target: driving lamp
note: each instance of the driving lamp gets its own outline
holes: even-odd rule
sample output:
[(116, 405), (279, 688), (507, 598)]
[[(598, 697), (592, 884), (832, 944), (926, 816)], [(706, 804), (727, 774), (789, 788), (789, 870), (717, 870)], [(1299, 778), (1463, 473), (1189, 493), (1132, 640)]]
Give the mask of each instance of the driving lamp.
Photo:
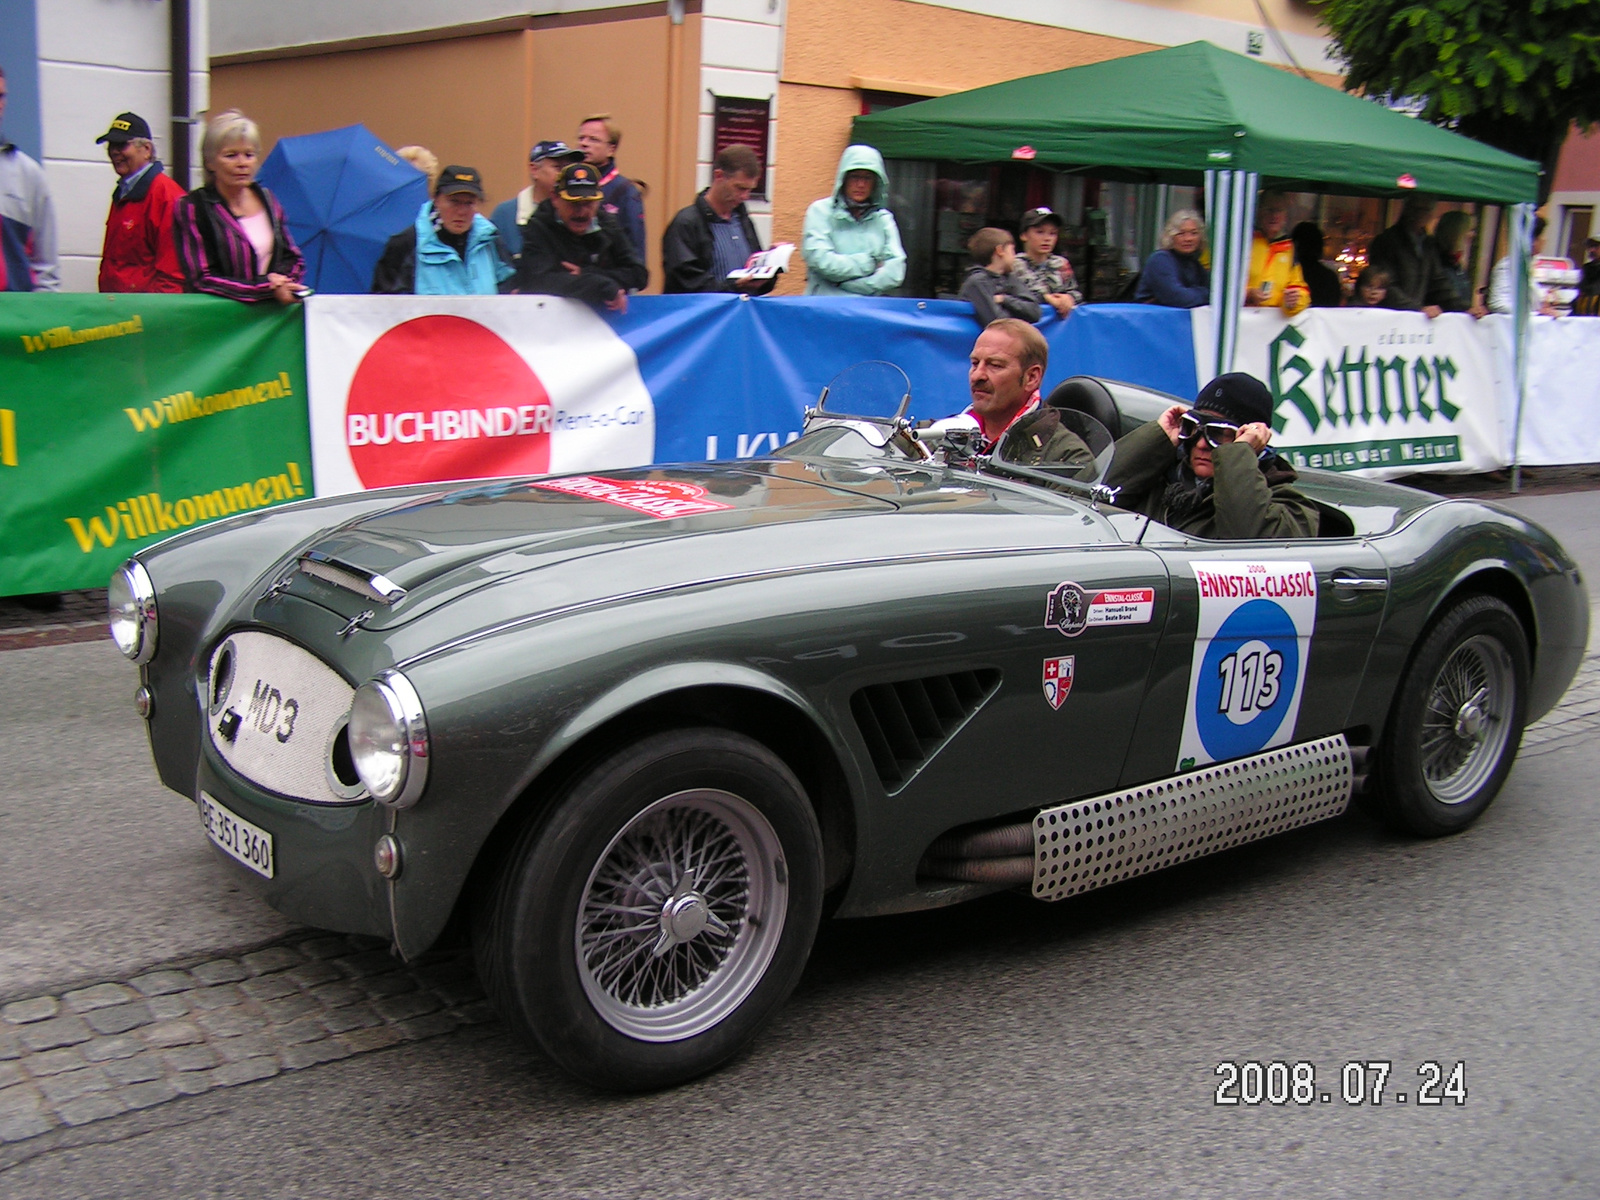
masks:
[(393, 808), (407, 808), (417, 803), (426, 781), (429, 751), (425, 719), (420, 698), (410, 682), (399, 672), (387, 671), (356, 689), (348, 722), (348, 739), (352, 761), (360, 779), (375, 800)]
[(157, 636), (157, 618), (155, 590), (147, 571), (137, 559), (129, 559), (112, 574), (108, 589), (109, 631), (119, 650), (134, 663), (144, 665), (155, 655)]

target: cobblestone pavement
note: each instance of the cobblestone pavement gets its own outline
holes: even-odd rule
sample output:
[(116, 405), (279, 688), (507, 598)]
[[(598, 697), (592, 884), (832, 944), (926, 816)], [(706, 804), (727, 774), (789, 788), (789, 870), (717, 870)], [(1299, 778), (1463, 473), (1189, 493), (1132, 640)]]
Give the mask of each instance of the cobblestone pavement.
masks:
[(1572, 684), (1557, 707), (1525, 732), (1519, 753), (1523, 756), (1537, 755), (1561, 748), (1580, 738), (1591, 736), (1600, 728), (1600, 655), (1590, 655), (1584, 659)]
[[(79, 1126), (162, 1103), (496, 1020), (465, 953), (434, 956), (409, 966), (398, 961), (378, 939), (307, 932), (251, 953), (160, 966), (123, 981), (100, 982), (55, 994), (22, 997), (0, 1006), (0, 1144), (21, 1142), (59, 1128)], [(1523, 735), (1523, 756), (1547, 753), (1600, 731), (1600, 654), (1586, 658), (1562, 703)]]
[(251, 953), (153, 969), (123, 982), (104, 982), (58, 994), (29, 997), (0, 1006), (0, 1144), (23, 1141), (63, 1126), (79, 1126), (179, 1098), (237, 1085), (494, 1020), (465, 953), (406, 966), (374, 938), (302, 934)]

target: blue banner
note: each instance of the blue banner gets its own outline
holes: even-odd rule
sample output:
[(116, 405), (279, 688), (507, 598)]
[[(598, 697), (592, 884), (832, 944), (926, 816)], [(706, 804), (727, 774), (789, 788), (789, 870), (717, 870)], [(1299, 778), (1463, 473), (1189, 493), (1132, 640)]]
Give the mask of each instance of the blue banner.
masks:
[[(663, 462), (752, 456), (771, 452), (799, 433), (803, 412), (835, 374), (856, 362), (881, 358), (902, 367), (912, 383), (911, 417), (937, 419), (963, 411), (968, 405), (966, 360), (980, 329), (965, 302), (891, 298), (868, 300), (832, 297), (746, 298), (734, 295), (633, 297), (627, 314), (607, 322), (633, 349), (656, 415), (655, 461)], [(1071, 376), (1092, 373), (1190, 397), (1197, 387), (1190, 311), (1142, 305), (1097, 305), (1078, 309), (1064, 321), (1049, 312), (1039, 326), (1052, 350), (1043, 391)]]

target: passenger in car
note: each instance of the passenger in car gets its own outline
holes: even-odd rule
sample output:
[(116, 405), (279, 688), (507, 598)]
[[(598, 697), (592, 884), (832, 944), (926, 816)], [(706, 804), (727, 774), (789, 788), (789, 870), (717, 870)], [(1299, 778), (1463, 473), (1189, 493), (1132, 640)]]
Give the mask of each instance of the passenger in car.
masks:
[(1219, 540), (1316, 537), (1321, 516), (1313, 502), (1290, 486), (1298, 476), (1286, 460), (1270, 450), (1272, 399), (1265, 385), (1246, 373), (1227, 373), (1213, 380), (1202, 389), (1192, 409), (1177, 405), (1119, 440), (1105, 484), (1121, 489), (1115, 504), (1145, 514), (1181, 532), (1198, 537)]

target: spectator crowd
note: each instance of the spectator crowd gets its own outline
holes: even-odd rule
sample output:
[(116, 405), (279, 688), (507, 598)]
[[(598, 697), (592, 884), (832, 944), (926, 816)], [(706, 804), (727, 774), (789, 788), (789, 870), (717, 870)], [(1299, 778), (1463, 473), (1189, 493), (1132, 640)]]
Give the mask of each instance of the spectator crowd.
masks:
[[(474, 165), (445, 164), (424, 146), (403, 146), (397, 154), (427, 178), (430, 194), (409, 225), (390, 236), (370, 280), (373, 293), (433, 295), (528, 293), (571, 297), (619, 314), (649, 281), (643, 183), (622, 174), (617, 158), (624, 132), (609, 113), (596, 113), (579, 122), (573, 145), (553, 138), (535, 142), (526, 160), (527, 186), (485, 216), (483, 175)], [(232, 109), (209, 118), (200, 144), (204, 184), (186, 194), (156, 157), (149, 123), (134, 112), (120, 113), (99, 139), (118, 178), (109, 204), (98, 278), (101, 292), (201, 292), (244, 302), (296, 303), (306, 295), (305, 262), (278, 199), (257, 180), (263, 145), (256, 123)], [(1348, 291), (1324, 259), (1324, 232), (1312, 221), (1288, 227), (1289, 197), (1269, 190), (1259, 197), (1243, 303), (1296, 314), (1307, 307), (1377, 307), (1425, 314), (1507, 312), (1512, 308), (1509, 256), (1496, 262), (1483, 298), (1476, 297), (1466, 256), (1473, 218), (1456, 210), (1437, 217), (1432, 197), (1410, 195), (1396, 223), (1373, 239), (1365, 267)], [(807, 294), (869, 297), (894, 293), (906, 280), (907, 257), (889, 201), (889, 180), (881, 155), (871, 147), (852, 144), (839, 157), (833, 192), (808, 206), (800, 235)], [(663, 292), (769, 294), (777, 275), (747, 268), (765, 248), (745, 203), (761, 186), (765, 166), (750, 148), (734, 144), (715, 155), (708, 186), (672, 218), (660, 238)], [(959, 292), (982, 326), (1002, 317), (1037, 323), (1048, 313), (1065, 320), (1085, 299), (1070, 262), (1056, 251), (1063, 220), (1048, 207), (1033, 207), (1011, 229), (982, 227), (966, 243), (972, 260)], [(7, 84), (0, 70), (0, 291), (59, 290), (54, 208), (40, 165), (2, 137)], [(1118, 299), (1190, 309), (1211, 303), (1210, 258), (1203, 215), (1185, 208), (1167, 219), (1156, 249)], [(1590, 239), (1574, 314), (1600, 313), (1600, 239)], [(1532, 311), (1555, 312), (1536, 288), (1529, 288)]]

